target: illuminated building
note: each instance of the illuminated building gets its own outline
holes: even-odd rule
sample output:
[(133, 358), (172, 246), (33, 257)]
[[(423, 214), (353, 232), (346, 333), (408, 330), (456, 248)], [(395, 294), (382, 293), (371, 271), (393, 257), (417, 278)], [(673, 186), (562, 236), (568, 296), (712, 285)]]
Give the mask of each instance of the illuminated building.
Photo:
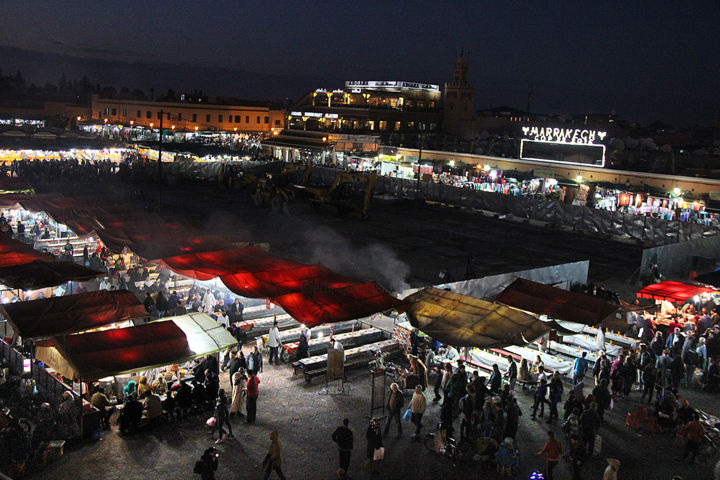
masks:
[(213, 131), (264, 132), (280, 131), (284, 126), (285, 111), (279, 106), (264, 102), (234, 101), (204, 97), (188, 97), (181, 95), (179, 101), (165, 101), (122, 99), (107, 99), (92, 95), (92, 118), (98, 120), (107, 119), (107, 123), (133, 124), (137, 126), (159, 126), (161, 111), (165, 125), (168, 129), (173, 125), (180, 131)]
[(289, 129), (355, 134), (370, 134), (427, 132), (437, 131), (442, 117), (440, 103), (440, 89), (438, 85), (399, 81), (345, 81), (345, 88), (332, 90), (318, 89), (307, 94), (293, 107), (288, 118)]

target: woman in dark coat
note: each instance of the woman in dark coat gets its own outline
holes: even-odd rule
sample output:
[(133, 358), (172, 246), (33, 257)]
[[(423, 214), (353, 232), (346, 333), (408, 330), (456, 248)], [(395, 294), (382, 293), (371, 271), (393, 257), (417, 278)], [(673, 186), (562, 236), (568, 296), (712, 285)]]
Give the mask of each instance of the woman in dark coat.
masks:
[(376, 448), (377, 449), (383, 447), (382, 434), (378, 419), (373, 418), (370, 422), (366, 435), (367, 443), (367, 448), (366, 450), (367, 458), (366, 467), (373, 473), (377, 473), (376, 464), (374, 458)]
[(610, 393), (608, 389), (608, 383), (607, 379), (603, 378), (597, 386), (593, 389), (592, 394), (596, 402), (597, 408), (597, 412), (602, 422), (604, 419), (604, 411), (610, 406), (612, 398)]
[(303, 333), (301, 333), (298, 343), (297, 354), (297, 359), (303, 359), (308, 357), (308, 341), (307, 336)]

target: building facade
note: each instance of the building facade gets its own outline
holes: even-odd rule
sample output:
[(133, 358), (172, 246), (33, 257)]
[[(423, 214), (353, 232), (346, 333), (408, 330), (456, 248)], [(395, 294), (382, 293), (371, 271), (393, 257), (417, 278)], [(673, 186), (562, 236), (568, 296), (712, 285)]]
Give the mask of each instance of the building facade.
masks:
[(305, 95), (291, 110), (288, 120), (289, 129), (329, 132), (349, 134), (382, 134), (422, 132), (430, 132), (438, 130), (442, 116), (440, 103), (441, 99), (440, 89), (438, 85), (399, 81), (346, 81), (344, 89), (317, 89)]
[(468, 65), (462, 56), (456, 61), (454, 72), (453, 81), (445, 83), (443, 114), (443, 132), (463, 138), (470, 138), (473, 134), (474, 90), (473, 86), (467, 82)]
[(91, 107), (93, 119), (107, 123), (116, 123), (153, 128), (159, 128), (161, 117), (163, 121), (163, 128), (181, 131), (198, 131), (278, 132), (284, 128), (285, 112), (281, 107), (266, 103), (246, 102), (242, 104), (232, 104), (220, 103), (211, 99), (195, 98), (190, 101), (169, 101), (106, 99), (93, 94)]

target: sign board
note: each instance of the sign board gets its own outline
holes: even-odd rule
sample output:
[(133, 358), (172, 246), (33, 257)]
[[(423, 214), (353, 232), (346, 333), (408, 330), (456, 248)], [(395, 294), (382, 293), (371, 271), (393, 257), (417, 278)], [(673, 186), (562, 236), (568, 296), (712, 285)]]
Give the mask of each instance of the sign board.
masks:
[(360, 89), (365, 88), (379, 90), (390, 90), (417, 91), (440, 92), (439, 85), (419, 83), (415, 82), (397, 81), (346, 81), (344, 86), (348, 89)]
[(327, 380), (340, 379), (344, 378), (344, 351), (340, 349), (329, 348), (327, 354)]
[(607, 137), (607, 132), (589, 129), (532, 126), (522, 126), (523, 137), (520, 146), (520, 159), (557, 163), (579, 165), (588, 165), (604, 167), (606, 146), (601, 142)]

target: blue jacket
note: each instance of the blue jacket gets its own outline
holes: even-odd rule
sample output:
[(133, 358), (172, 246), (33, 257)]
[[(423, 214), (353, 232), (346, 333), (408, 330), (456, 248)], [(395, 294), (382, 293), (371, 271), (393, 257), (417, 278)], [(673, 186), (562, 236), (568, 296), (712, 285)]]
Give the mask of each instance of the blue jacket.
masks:
[(576, 358), (573, 365), (574, 369), (574, 377), (583, 377), (588, 369), (588, 361), (584, 358)]

